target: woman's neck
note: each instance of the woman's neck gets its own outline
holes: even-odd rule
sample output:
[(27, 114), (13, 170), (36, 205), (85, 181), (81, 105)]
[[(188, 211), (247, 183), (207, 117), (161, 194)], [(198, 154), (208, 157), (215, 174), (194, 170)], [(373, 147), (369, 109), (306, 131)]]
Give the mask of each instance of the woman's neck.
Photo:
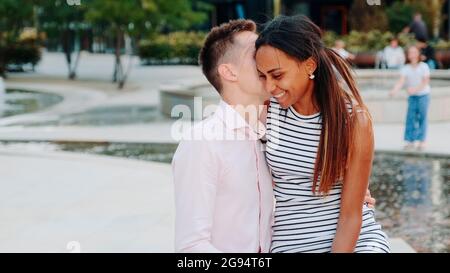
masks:
[(303, 96), (299, 98), (299, 99), (293, 106), (297, 113), (307, 116), (315, 114), (319, 112), (320, 110), (315, 99), (314, 92), (314, 83), (312, 83), (308, 86), (307, 90)]

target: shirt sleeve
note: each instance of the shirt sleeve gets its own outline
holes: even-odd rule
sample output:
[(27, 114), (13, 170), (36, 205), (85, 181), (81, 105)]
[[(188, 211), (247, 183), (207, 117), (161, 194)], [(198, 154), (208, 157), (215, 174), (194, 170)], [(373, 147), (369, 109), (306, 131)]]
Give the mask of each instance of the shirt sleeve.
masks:
[(430, 70), (429, 66), (425, 63), (423, 63), (421, 64), (423, 72), (423, 77), (429, 77), (430, 75)]
[(214, 212), (214, 207), (219, 176), (218, 174), (219, 168), (218, 164), (209, 148), (207, 141), (192, 141), (182, 141), (179, 145), (176, 153), (172, 162), (175, 196), (175, 252), (194, 252), (199, 253), (222, 252), (211, 243), (211, 234)]

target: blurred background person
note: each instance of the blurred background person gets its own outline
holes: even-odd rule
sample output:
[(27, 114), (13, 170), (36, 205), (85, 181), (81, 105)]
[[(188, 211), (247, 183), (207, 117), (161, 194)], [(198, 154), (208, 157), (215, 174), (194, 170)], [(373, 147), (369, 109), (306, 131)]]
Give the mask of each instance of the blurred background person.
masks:
[(336, 52), (343, 58), (348, 61), (351, 61), (355, 59), (356, 57), (356, 56), (352, 54), (345, 49), (346, 45), (344, 41), (342, 40), (336, 40), (335, 43), (334, 47), (332, 49)]
[(408, 107), (406, 121), (404, 140), (406, 141), (405, 150), (408, 150), (414, 148), (415, 142), (419, 142), (418, 149), (422, 151), (425, 147), (425, 143), (428, 123), (427, 116), (430, 100), (430, 95), (431, 89), (430, 84), (430, 70), (427, 64), (421, 61), (419, 49), (415, 46), (411, 46), (408, 50), (408, 59), (409, 63), (402, 68), (400, 79), (390, 93), (391, 97), (395, 96), (398, 92), (406, 83), (406, 87), (408, 95)]
[(426, 23), (423, 21), (421, 13), (415, 13), (413, 20), (409, 25), (403, 29), (404, 34), (405, 33), (414, 33), (416, 39), (428, 40), (428, 32)]
[(416, 45), (419, 49), (421, 54), (421, 61), (425, 62), (429, 67), (429, 68), (433, 70), (438, 68), (438, 65), (434, 48), (430, 45), (429, 45), (427, 41), (423, 39), (419, 39)]
[(389, 69), (399, 69), (403, 67), (405, 63), (406, 58), (405, 56), (404, 49), (400, 46), (399, 45), (399, 41), (397, 37), (393, 37), (390, 41), (390, 44), (383, 49), (382, 55), (384, 66)]

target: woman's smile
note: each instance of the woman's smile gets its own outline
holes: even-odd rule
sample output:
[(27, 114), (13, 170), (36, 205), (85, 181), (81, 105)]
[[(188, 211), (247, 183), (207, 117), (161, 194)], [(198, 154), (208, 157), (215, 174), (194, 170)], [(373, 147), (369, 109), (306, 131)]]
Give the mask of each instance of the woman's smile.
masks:
[(286, 97), (287, 93), (286, 91), (282, 90), (280, 92), (279, 90), (276, 94), (272, 94), (273, 96), (279, 103)]

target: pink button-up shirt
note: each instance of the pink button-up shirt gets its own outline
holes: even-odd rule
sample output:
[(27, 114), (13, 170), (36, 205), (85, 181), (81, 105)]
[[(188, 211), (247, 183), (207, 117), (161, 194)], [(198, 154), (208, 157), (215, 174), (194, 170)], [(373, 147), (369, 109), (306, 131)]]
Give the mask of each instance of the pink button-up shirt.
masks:
[(176, 216), (175, 223), (175, 252), (269, 252), (271, 241), (274, 199), (271, 176), (265, 160), (262, 144), (257, 134), (236, 110), (222, 100), (214, 115), (194, 126), (190, 135), (194, 140), (181, 140), (172, 162), (174, 180)]

